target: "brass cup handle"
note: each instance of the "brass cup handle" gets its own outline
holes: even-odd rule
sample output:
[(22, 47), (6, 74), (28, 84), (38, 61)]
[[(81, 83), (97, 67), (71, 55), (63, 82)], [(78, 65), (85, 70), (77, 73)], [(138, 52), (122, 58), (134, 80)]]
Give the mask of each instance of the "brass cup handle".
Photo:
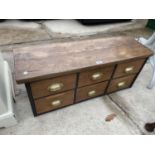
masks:
[(51, 102), (52, 107), (53, 106), (57, 106), (61, 105), (62, 101), (61, 103), (61, 100), (55, 100)]
[(118, 88), (120, 88), (124, 87), (126, 83), (124, 82), (120, 82), (117, 84)]
[(96, 91), (94, 90), (88, 92), (88, 96), (91, 97), (95, 95), (96, 95)]
[(133, 65), (132, 67), (129, 67), (125, 68), (125, 73), (129, 73), (133, 71), (134, 69)]
[(54, 85), (53, 83), (50, 87), (49, 85), (48, 89), (51, 93), (52, 92), (58, 91), (62, 89), (64, 85), (62, 84), (64, 83), (56, 83)]
[(102, 78), (103, 74), (104, 73), (97, 72), (99, 73), (94, 73), (92, 76), (92, 80), (97, 80), (101, 78)]

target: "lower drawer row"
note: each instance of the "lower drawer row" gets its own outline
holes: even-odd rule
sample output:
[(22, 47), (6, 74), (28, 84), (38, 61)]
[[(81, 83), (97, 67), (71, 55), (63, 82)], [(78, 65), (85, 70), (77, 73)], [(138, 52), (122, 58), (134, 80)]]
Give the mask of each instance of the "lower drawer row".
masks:
[[(74, 101), (77, 102), (88, 99), (94, 97), (99, 96), (106, 93), (105, 92), (106, 88), (107, 88), (106, 94), (107, 93), (110, 93), (118, 90), (130, 87), (134, 79), (135, 75), (130, 75), (132, 76), (129, 76), (112, 80), (107, 89), (108, 82), (108, 81), (84, 87), (80, 88), (77, 89), (76, 94), (76, 95), (73, 94), (75, 94), (75, 90), (72, 90), (54, 95), (53, 95), (39, 99), (36, 99), (35, 101), (35, 105), (37, 114), (39, 114), (66, 106), (74, 103)], [(75, 100), (74, 98), (74, 97), (75, 96)]]

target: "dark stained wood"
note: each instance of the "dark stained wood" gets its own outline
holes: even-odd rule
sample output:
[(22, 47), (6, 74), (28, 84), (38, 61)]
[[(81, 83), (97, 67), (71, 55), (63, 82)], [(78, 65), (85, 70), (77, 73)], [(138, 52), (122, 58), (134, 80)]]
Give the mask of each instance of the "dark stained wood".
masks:
[(31, 90), (31, 87), (29, 83), (26, 83), (25, 85), (27, 92), (30, 103), (32, 111), (33, 111), (34, 116), (38, 116), (37, 115), (35, 106), (34, 101)]
[[(130, 86), (132, 83), (134, 79), (134, 77), (137, 75), (131, 75), (124, 77), (111, 80), (111, 81), (108, 87), (107, 92), (108, 93), (109, 93), (120, 90), (126, 88), (130, 87)], [(118, 84), (124, 82), (125, 83), (124, 86), (118, 87)]]
[[(114, 67), (115, 66), (107, 66), (109, 67), (104, 67), (91, 70), (90, 70), (83, 72), (80, 73), (79, 78), (78, 87), (80, 87), (88, 85), (93, 84), (107, 80), (109, 80), (111, 77)], [(100, 77), (96, 79), (93, 79), (92, 76), (96, 74), (100, 74)]]
[[(31, 86), (32, 94), (35, 99), (39, 97), (42, 97), (58, 93), (75, 88), (76, 78), (76, 74), (72, 74), (72, 75), (63, 76), (50, 79), (43, 80), (31, 83)], [(62, 89), (58, 90), (53, 92), (48, 89), (51, 85), (55, 84), (58, 83), (62, 83), (63, 85)]]
[[(134, 38), (121, 36), (120, 37), (104, 38), (89, 40), (76, 41), (72, 42), (60, 43), (55, 43), (46, 45), (42, 45), (32, 46), (15, 49), (14, 48), (15, 70), (15, 74), (17, 83), (24, 83), (47, 78), (55, 77), (64, 74), (74, 73), (80, 71), (88, 69), (93, 67), (119, 63), (123, 61), (136, 59), (141, 58), (149, 57), (153, 53), (151, 51), (134, 40)], [(97, 63), (100, 62), (100, 64)]]
[[(88, 86), (80, 88), (77, 89), (76, 98), (76, 102), (77, 102), (88, 99), (93, 97), (98, 96), (102, 94), (104, 94), (105, 90), (107, 86), (108, 82), (106, 82), (108, 81), (104, 82)], [(89, 92), (92, 92), (90, 91), (95, 91), (95, 94), (91, 96), (89, 96)]]
[[(145, 59), (139, 59), (135, 61), (131, 61), (119, 64), (116, 69), (114, 76), (114, 78), (121, 77), (122, 76), (126, 76), (134, 73), (138, 73), (145, 61)], [(125, 71), (128, 67), (129, 69), (130, 67), (134, 69), (128, 72), (125, 72)]]
[[(63, 93), (62, 93), (54, 95), (53, 95), (39, 99), (35, 100), (36, 111), (37, 113), (38, 114), (46, 112), (60, 108), (68, 105), (73, 104), (74, 95), (74, 91), (68, 91)], [(61, 102), (60, 105), (52, 105), (53, 102), (56, 102), (59, 101)]]

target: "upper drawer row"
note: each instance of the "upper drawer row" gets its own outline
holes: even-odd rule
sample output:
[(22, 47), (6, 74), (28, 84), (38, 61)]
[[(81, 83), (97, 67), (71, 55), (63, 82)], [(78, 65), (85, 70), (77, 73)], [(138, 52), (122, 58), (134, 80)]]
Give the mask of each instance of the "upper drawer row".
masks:
[[(61, 76), (63, 77), (58, 77), (50, 79), (43, 80), (31, 83), (32, 94), (34, 98), (37, 98), (61, 92), (68, 90), (74, 89), (76, 86), (76, 78), (77, 80), (76, 74), (70, 74), (72, 75)], [(78, 87), (80, 87), (93, 84), (100, 82), (105, 81), (110, 79), (114, 70), (114, 65), (112, 66), (104, 67), (86, 71), (81, 72), (79, 76), (78, 85)], [(145, 60), (146, 59), (139, 59), (141, 60), (134, 61), (118, 64), (115, 72), (113, 78), (121, 77), (124, 76), (135, 73), (139, 72), (139, 71), (143, 64)]]
[[(78, 74), (71, 74), (73, 75), (68, 75), (54, 78), (43, 80), (31, 83), (31, 86), (32, 94), (35, 99), (41, 97), (50, 95), (73, 89), (75, 88), (76, 84), (76, 75)], [(78, 87), (80, 87), (96, 83), (108, 80), (110, 79), (114, 68), (114, 66), (109, 66), (111, 67), (104, 67), (92, 70), (87, 71), (85, 72), (81, 72), (79, 76), (78, 85)]]

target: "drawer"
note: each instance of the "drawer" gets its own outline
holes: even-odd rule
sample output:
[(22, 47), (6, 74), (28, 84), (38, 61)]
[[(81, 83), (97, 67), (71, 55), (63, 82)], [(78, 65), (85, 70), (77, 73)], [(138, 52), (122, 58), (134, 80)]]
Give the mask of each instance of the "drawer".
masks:
[(122, 76), (126, 76), (134, 73), (138, 73), (140, 70), (145, 61), (145, 59), (138, 59), (140, 60), (132, 61), (128, 62), (119, 64), (118, 65), (114, 74), (114, 78), (121, 77)]
[(111, 81), (109, 86), (107, 90), (107, 93), (109, 93), (119, 90), (130, 87), (136, 75), (131, 75), (126, 77), (115, 79), (114, 79)]
[(68, 105), (73, 104), (74, 98), (74, 91), (68, 91), (63, 93), (62, 93), (54, 95), (53, 95), (39, 99), (35, 100), (35, 105), (37, 113), (38, 114), (46, 112), (60, 108)]
[(59, 93), (67, 90), (71, 90), (71, 89), (75, 88), (76, 82), (76, 74), (71, 74), (73, 75), (69, 75), (60, 77), (53, 78), (31, 83), (31, 86), (32, 94), (35, 99), (40, 97), (47, 96), (53, 94)]
[(78, 87), (80, 87), (88, 85), (93, 84), (107, 80), (109, 80), (111, 78), (113, 70), (114, 70), (114, 66), (110, 66), (108, 67), (100, 68), (96, 69), (83, 72), (80, 73)]
[(88, 99), (93, 97), (98, 96), (102, 94), (104, 94), (105, 90), (107, 86), (108, 82), (106, 82), (108, 81), (96, 84), (93, 85), (80, 88), (77, 89), (76, 99), (76, 103), (77, 102)]

